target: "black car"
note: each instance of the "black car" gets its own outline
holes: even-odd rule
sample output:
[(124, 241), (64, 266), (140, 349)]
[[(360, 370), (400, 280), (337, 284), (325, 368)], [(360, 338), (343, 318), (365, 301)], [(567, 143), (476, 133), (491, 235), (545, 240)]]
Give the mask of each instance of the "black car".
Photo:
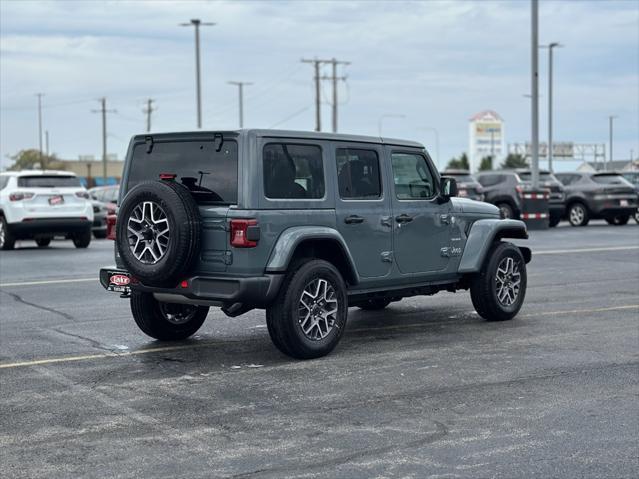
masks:
[[(639, 171), (625, 171), (627, 172), (622, 172), (622, 176), (633, 185), (638, 195), (639, 195)], [(637, 223), (639, 223), (639, 210), (637, 210), (634, 215), (634, 218)]]
[(567, 197), (567, 205), (566, 214), (572, 226), (586, 226), (590, 219), (604, 219), (611, 225), (625, 225), (631, 216), (637, 213), (637, 193), (632, 184), (627, 181), (621, 174), (614, 172), (571, 172), (556, 174), (557, 178), (564, 184)]
[(468, 170), (458, 169), (448, 169), (441, 174), (444, 176), (451, 177), (456, 180), (458, 189), (458, 196), (468, 198), (473, 200), (482, 201), (484, 200), (483, 188), (476, 179), (472, 176)]
[[(519, 170), (509, 170), (480, 172), (477, 176), (477, 180), (484, 189), (485, 201), (494, 204), (500, 208), (501, 213), (503, 218), (519, 218), (522, 212), (522, 202), (524, 195), (531, 187), (531, 171), (524, 169)], [(548, 204), (549, 208), (549, 224), (552, 228), (559, 223), (565, 212), (565, 198), (563, 186), (551, 172), (541, 170), (539, 174), (539, 186), (547, 190), (549, 194)]]

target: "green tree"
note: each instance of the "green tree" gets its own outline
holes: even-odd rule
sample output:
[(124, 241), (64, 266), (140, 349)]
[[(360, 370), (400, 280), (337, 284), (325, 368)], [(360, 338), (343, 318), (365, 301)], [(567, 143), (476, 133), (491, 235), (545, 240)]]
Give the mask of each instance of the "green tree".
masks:
[(9, 157), (14, 163), (9, 169), (15, 171), (29, 169), (65, 169), (64, 164), (60, 162), (55, 155), (50, 155), (42, 154), (42, 158), (40, 158), (39, 150), (35, 149), (26, 149), (20, 151), (16, 154)]
[(507, 169), (526, 168), (529, 166), (524, 156), (520, 154), (509, 153), (504, 162), (500, 165), (501, 169)]
[(452, 158), (447, 165), (445, 169), (459, 169), (468, 170), (470, 169), (469, 165), (469, 161), (466, 153), (464, 151), (459, 158)]
[(479, 171), (485, 171), (492, 170), (493, 168), (493, 157), (489, 155), (482, 158), (479, 167)]

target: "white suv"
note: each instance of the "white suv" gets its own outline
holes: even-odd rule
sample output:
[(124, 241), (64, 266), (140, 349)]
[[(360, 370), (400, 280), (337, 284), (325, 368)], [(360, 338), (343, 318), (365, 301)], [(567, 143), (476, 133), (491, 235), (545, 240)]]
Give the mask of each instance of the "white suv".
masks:
[(54, 235), (62, 235), (73, 240), (74, 244), (77, 248), (86, 248), (91, 242), (91, 228), (94, 217), (93, 208), (88, 193), (75, 174), (64, 171), (42, 170), (22, 171), (0, 173), (0, 249), (13, 249), (16, 239), (34, 239), (40, 248), (48, 246)]

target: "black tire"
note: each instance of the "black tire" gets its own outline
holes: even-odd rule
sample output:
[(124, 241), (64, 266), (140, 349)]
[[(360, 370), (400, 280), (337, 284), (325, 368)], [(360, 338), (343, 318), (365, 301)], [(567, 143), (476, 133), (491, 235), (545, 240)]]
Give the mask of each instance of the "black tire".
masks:
[[(525, 298), (527, 281), (525, 260), (519, 248), (509, 242), (496, 242), (489, 251), (481, 271), (472, 277), (470, 290), (472, 303), (475, 309), (480, 316), (489, 321), (503, 321), (512, 319), (519, 311)], [(510, 258), (518, 269), (519, 290), (512, 293), (514, 297), (511, 304), (506, 304), (498, 298), (498, 288), (497, 273), (498, 268)]]
[[(321, 357), (330, 353), (337, 345), (343, 333), (346, 324), (348, 308), (346, 285), (338, 270), (331, 263), (321, 260), (309, 259), (298, 263), (290, 270), (285, 279), (276, 298), (267, 310), (266, 318), (269, 333), (276, 347), (283, 353), (296, 359), (309, 359)], [(314, 289), (316, 282), (320, 288), (325, 280), (328, 293), (323, 295), (329, 297), (329, 303), (335, 301), (337, 310), (332, 316), (331, 328), (328, 327), (328, 322), (324, 323), (325, 329), (318, 321), (317, 328), (309, 328), (309, 335), (303, 331), (300, 317), (301, 301), (306, 288)], [(323, 308), (333, 308), (320, 300), (317, 305), (313, 306), (309, 295), (308, 304), (320, 311)]]
[(95, 230), (97, 231), (93, 231), (93, 236), (97, 239), (104, 239), (107, 237), (107, 233), (106, 230)]
[(634, 213), (633, 217), (634, 217), (636, 223), (639, 224), (639, 209), (638, 211)]
[[(121, 258), (127, 270), (145, 285), (172, 287), (187, 273), (191, 270), (199, 255), (201, 222), (197, 204), (188, 189), (184, 186), (173, 181), (153, 181), (139, 184), (126, 195), (120, 208), (116, 225), (116, 239)], [(128, 232), (128, 222), (132, 215), (139, 215), (140, 211), (135, 209), (139, 206), (144, 207), (144, 202), (152, 202), (161, 209), (166, 218), (167, 223), (150, 225), (145, 219), (145, 224), (140, 224), (140, 228), (146, 228), (143, 234), (147, 234), (153, 242), (162, 235), (156, 234), (168, 223), (169, 235), (162, 240), (166, 242), (163, 251), (157, 260), (155, 258), (145, 259), (146, 250), (133, 252), (131, 248), (136, 244), (137, 238)], [(153, 255), (160, 250), (154, 250)], [(145, 247), (143, 242), (140, 246)]]
[(618, 216), (609, 217), (605, 218), (606, 222), (611, 225), (618, 226), (626, 225), (628, 223), (630, 216), (628, 215), (616, 215)]
[(571, 204), (568, 208), (568, 219), (571, 225), (575, 227), (585, 226), (589, 223), (590, 215), (588, 209), (585, 204), (580, 202), (576, 202)]
[(35, 239), (36, 243), (38, 247), (43, 248), (48, 247), (52, 239), (51, 237), (40, 237)]
[(555, 227), (559, 224), (561, 220), (561, 216), (557, 215), (550, 215), (549, 222), (549, 227)]
[(500, 211), (500, 215), (502, 219), (514, 219), (515, 217), (515, 213), (514, 209), (509, 203), (504, 202), (496, 204)]
[(90, 228), (80, 233), (75, 234), (72, 238), (74, 244), (76, 248), (87, 248), (91, 242), (92, 234)]
[(14, 249), (15, 245), (16, 238), (12, 233), (3, 215), (0, 218), (0, 250), (10, 250)]
[(356, 304), (360, 309), (368, 311), (373, 311), (385, 309), (391, 302), (391, 299), (381, 298), (373, 298), (375, 299), (370, 299), (362, 303)]
[[(152, 294), (133, 291), (131, 295), (130, 304), (133, 317), (139, 329), (152, 338), (164, 341), (184, 340), (197, 332), (204, 322), (210, 308), (202, 306), (158, 302)], [(169, 320), (170, 316), (175, 316), (174, 321)], [(178, 318), (179, 315), (186, 316), (186, 318)]]

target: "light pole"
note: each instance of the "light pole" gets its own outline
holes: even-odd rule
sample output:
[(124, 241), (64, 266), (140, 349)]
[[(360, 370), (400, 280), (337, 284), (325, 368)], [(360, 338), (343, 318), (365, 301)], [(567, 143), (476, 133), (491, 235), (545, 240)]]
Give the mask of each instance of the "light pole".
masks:
[(436, 128), (432, 127), (422, 127), (419, 129), (427, 131), (431, 131), (434, 133), (436, 146), (436, 159), (435, 163), (439, 170), (440, 165), (439, 164), (440, 157), (439, 144), (439, 138), (438, 131)]
[(542, 46), (539, 48), (548, 48), (549, 52), (548, 81), (549, 81), (548, 86), (548, 167), (550, 172), (553, 173), (553, 167), (552, 163), (553, 159), (553, 147), (552, 126), (553, 114), (552, 116), (553, 106), (553, 48), (564, 46), (557, 42), (553, 42), (546, 46)]
[(533, 189), (539, 188), (539, 148), (538, 125), (539, 108), (538, 99), (538, 4), (538, 0), (531, 0), (531, 87), (532, 101), (531, 122), (532, 126), (531, 137), (531, 169), (532, 185)]
[(39, 152), (39, 160), (41, 169), (44, 170), (45, 168), (43, 157), (42, 134), (42, 99), (43, 93), (37, 93), (36, 95), (38, 99), (38, 130)]
[(197, 127), (199, 130), (202, 126), (201, 99), (201, 91), (200, 68), (200, 41), (199, 30), (200, 26), (212, 26), (216, 23), (207, 22), (203, 22), (199, 19), (192, 19), (187, 23), (181, 23), (180, 26), (194, 26), (195, 30), (195, 46), (196, 68), (196, 91), (197, 113)]
[(232, 81), (228, 81), (227, 83), (233, 85), (238, 86), (239, 100), (239, 125), (240, 129), (243, 128), (243, 117), (244, 119), (243, 110), (243, 86), (248, 86), (254, 84), (250, 82)]
[[(608, 165), (610, 165), (613, 160), (613, 120), (618, 117), (614, 115), (610, 115), (609, 118), (609, 154)], [(604, 170), (608, 169), (605, 165)]]
[(402, 114), (382, 114), (378, 119), (378, 136), (380, 137), (382, 136), (382, 132), (383, 120), (386, 118), (406, 118), (406, 116)]

